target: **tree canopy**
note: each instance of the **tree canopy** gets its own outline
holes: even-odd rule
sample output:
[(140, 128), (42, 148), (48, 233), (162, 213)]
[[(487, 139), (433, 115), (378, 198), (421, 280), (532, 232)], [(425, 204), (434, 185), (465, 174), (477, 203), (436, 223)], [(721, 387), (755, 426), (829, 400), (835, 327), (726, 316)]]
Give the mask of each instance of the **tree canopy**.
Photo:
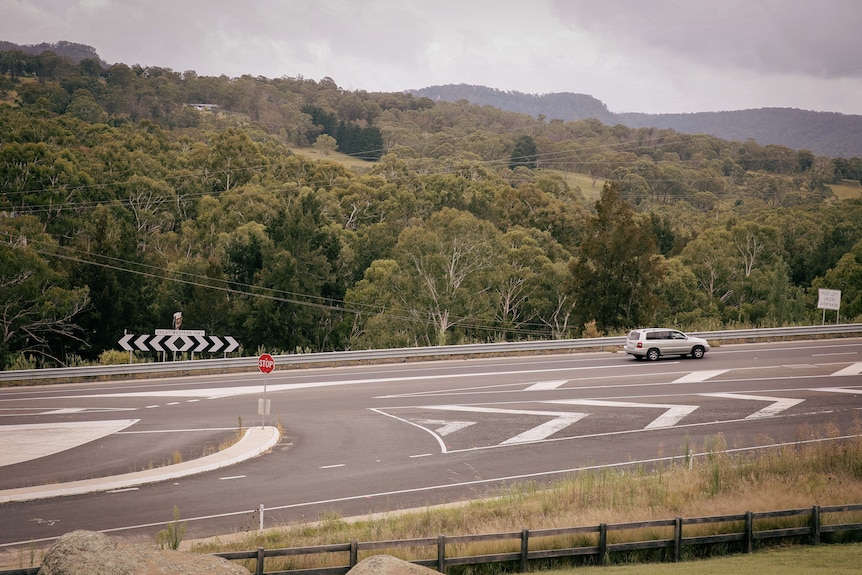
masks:
[(126, 332), (142, 334), (170, 326), (173, 312), (183, 311), (183, 327), (237, 337), (247, 354), (260, 349), (289, 352), (575, 337), (598, 330), (614, 334), (646, 324), (668, 324), (685, 330), (726, 326), (772, 326), (819, 321), (815, 291), (820, 287), (843, 290), (842, 319), (859, 321), (858, 278), (862, 263), (862, 193), (839, 200), (831, 188), (858, 175), (859, 159), (826, 158), (785, 148), (583, 121), (544, 120), (465, 102), (437, 102), (401, 93), (349, 92), (329, 80), (205, 77), (163, 68), (133, 66), (0, 52), (0, 246), (0, 367), (65, 365), (96, 360)]

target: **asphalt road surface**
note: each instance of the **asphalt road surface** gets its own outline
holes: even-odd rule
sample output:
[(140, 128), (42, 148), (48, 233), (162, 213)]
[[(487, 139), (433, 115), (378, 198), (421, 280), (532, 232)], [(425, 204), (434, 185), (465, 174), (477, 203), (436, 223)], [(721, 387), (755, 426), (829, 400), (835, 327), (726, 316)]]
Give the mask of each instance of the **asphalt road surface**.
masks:
[[(0, 498), (11, 489), (114, 476), (195, 460), (221, 450), (249, 427), (278, 426), (283, 432), (278, 443), (265, 453), (229, 467), (154, 483), (69, 496), (0, 503), (0, 550), (42, 544), (75, 529), (97, 530), (123, 536), (151, 538), (173, 518), (174, 505), (188, 525), (187, 539), (257, 530), (263, 505), (265, 526), (313, 520), (328, 512), (344, 517), (485, 497), (512, 483), (552, 481), (586, 469), (652, 464), (664, 458), (702, 457), (707, 442), (721, 434), (730, 450), (758, 450), (817, 437), (853, 434), (862, 406), (862, 338), (717, 346), (701, 360), (668, 358), (655, 362), (635, 361), (623, 353), (588, 353), (314, 369), (277, 369), (267, 376), (255, 373), (9, 388), (0, 388)], [(272, 404), (270, 415), (258, 414), (258, 403), (265, 396)]]

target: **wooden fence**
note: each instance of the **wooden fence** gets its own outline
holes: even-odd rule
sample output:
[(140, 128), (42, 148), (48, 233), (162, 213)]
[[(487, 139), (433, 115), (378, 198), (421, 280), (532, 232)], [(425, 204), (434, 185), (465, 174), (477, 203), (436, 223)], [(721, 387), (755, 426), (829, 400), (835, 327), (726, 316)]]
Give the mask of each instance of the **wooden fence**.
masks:
[[(846, 521), (860, 518), (862, 503), (764, 512), (755, 512), (691, 518), (678, 518), (578, 527), (519, 531), (502, 533), (434, 537), (370, 542), (358, 542), (302, 547), (219, 553), (214, 555), (234, 561), (254, 561), (256, 575), (344, 575), (363, 558), (386, 551), (428, 549), (424, 557), (405, 559), (447, 574), (449, 567), (495, 563), (510, 563), (510, 571), (527, 572), (533, 561), (565, 561), (604, 565), (615, 555), (636, 552), (657, 551), (662, 555), (659, 560), (678, 562), (682, 559), (684, 547), (708, 556), (710, 547), (725, 545), (723, 553), (736, 552), (751, 553), (760, 541), (781, 539), (818, 545), (825, 536), (843, 533), (848, 540), (862, 540), (862, 521)], [(348, 562), (342, 565), (265, 571), (266, 560), (328, 555), (330, 560), (319, 563), (333, 563), (332, 554), (343, 554)], [(467, 551), (488, 543), (513, 549), (472, 555), (455, 555), (460, 548)], [(0, 571), (0, 575), (37, 575), (38, 567)]]
[[(841, 514), (862, 512), (862, 503), (765, 512), (755, 512), (705, 517), (668, 519), (578, 527), (521, 531), (504, 533), (434, 537), (413, 539), (338, 544), (304, 547), (221, 553), (216, 555), (231, 560), (255, 560), (256, 575), (343, 575), (363, 558), (386, 550), (428, 548), (431, 558), (407, 558), (412, 562), (447, 574), (449, 567), (493, 563), (511, 563), (513, 571), (524, 572), (529, 570), (531, 561), (548, 560), (582, 559), (603, 566), (613, 554), (651, 550), (666, 550), (668, 560), (676, 562), (681, 560), (684, 547), (704, 547), (725, 544), (736, 545), (743, 554), (753, 552), (756, 542), (776, 539), (801, 538), (814, 545), (820, 544), (823, 535), (858, 532), (857, 538), (862, 538), (862, 522), (841, 522), (837, 520)], [(265, 559), (341, 553), (347, 557), (346, 565), (265, 572)], [(473, 555), (450, 555), (447, 551), (489, 542), (506, 542), (517, 550)], [(714, 533), (687, 536), (683, 530), (704, 531), (693, 526), (711, 526)], [(639, 534), (666, 531), (667, 537), (637, 539)], [(578, 539), (591, 542), (583, 545), (560, 545)], [(827, 514), (833, 521), (824, 523)]]

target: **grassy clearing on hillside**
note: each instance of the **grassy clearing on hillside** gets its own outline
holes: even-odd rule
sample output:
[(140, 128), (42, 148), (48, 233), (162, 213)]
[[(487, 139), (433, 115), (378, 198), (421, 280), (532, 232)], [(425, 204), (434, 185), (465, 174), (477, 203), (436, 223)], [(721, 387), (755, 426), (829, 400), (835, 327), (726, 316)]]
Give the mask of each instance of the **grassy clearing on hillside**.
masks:
[(846, 181), (839, 184), (832, 184), (829, 186), (836, 197), (840, 200), (852, 199), (862, 197), (862, 185), (860, 182)]
[(339, 163), (348, 168), (361, 170), (366, 170), (374, 166), (374, 162), (364, 160), (335, 151), (326, 153), (314, 148), (295, 148), (289, 148), (291, 152), (299, 156), (303, 156), (311, 160), (317, 161), (326, 160)]
[[(835, 426), (826, 424), (819, 431), (806, 426), (799, 429), (799, 443), (753, 453), (730, 454), (723, 435), (708, 439), (704, 446), (679, 446), (674, 458), (659, 454), (663, 462), (652, 468), (641, 466), (625, 470), (605, 469), (579, 473), (550, 485), (531, 482), (514, 485), (495, 497), (452, 506), (383, 514), (379, 517), (345, 520), (333, 512), (324, 515), (315, 524), (298, 524), (240, 537), (227, 544), (218, 539), (188, 546), (195, 552), (210, 553), (243, 550), (321, 545), (354, 541), (374, 541), (517, 531), (619, 523), (680, 517), (695, 517), (854, 503), (862, 501), (862, 424), (857, 420), (845, 439)], [(267, 570), (308, 568), (344, 564), (344, 558), (309, 557), (285, 559), (283, 565), (267, 563)], [(460, 556), (517, 551), (517, 542), (486, 542), (460, 546), (452, 552)], [(716, 524), (687, 528), (687, 536), (714, 534), (723, 527)], [(646, 552), (611, 558), (611, 562), (637, 562), (655, 559)], [(733, 551), (719, 547), (708, 551), (689, 549), (683, 555), (687, 559), (706, 554), (721, 554)], [(377, 550), (407, 559), (429, 558), (415, 555), (416, 550)], [(471, 567), (469, 573), (500, 573), (501, 565)], [(625, 540), (626, 533), (615, 532), (612, 543)], [(788, 518), (789, 524), (775, 519), (776, 525), (790, 526), (799, 519)], [(841, 517), (841, 521), (862, 521), (862, 517), (856, 518)], [(635, 540), (644, 535), (634, 533)]]

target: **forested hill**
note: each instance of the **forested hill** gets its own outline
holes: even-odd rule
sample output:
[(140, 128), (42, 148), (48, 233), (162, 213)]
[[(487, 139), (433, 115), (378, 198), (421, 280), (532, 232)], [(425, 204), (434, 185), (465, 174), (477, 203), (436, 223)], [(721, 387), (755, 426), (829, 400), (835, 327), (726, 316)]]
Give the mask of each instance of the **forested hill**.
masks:
[(413, 95), (454, 102), (463, 99), (478, 105), (489, 105), (502, 109), (550, 119), (579, 120), (594, 118), (608, 125), (620, 124), (635, 128), (650, 127), (672, 129), (684, 133), (713, 135), (723, 139), (741, 141), (751, 138), (761, 145), (776, 144), (799, 150), (809, 150), (817, 155), (846, 158), (862, 156), (862, 116), (784, 108), (766, 108), (735, 111), (674, 114), (613, 113), (599, 100), (589, 95), (572, 93), (529, 94), (464, 84), (434, 86), (410, 91)]
[[(200, 76), (194, 72), (116, 63), (105, 68), (96, 57), (73, 60), (50, 51), (34, 54), (0, 51), (0, 369), (18, 369), (130, 360), (117, 344), (124, 333), (143, 335), (170, 326), (175, 313), (182, 312), (182, 328), (237, 338), (247, 356), (263, 350), (278, 353), (420, 346), (620, 334), (637, 325), (665, 325), (694, 330), (821, 323), (818, 288), (841, 290), (841, 321), (862, 322), (862, 158), (831, 158), (784, 146), (586, 120), (548, 119), (462, 101), (436, 101), (404, 92), (374, 93), (341, 89), (333, 79)], [(602, 113), (602, 103), (585, 95), (576, 106)], [(157, 359), (155, 351), (134, 352), (135, 361)]]

